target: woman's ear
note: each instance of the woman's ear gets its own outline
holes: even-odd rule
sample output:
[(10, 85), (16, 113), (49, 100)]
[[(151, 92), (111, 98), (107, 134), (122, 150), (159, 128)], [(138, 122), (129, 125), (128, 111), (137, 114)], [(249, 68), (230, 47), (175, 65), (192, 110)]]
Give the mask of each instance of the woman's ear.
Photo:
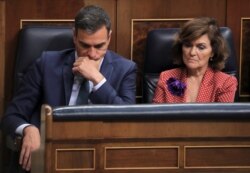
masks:
[(212, 52), (210, 57), (213, 58), (214, 54), (213, 52)]

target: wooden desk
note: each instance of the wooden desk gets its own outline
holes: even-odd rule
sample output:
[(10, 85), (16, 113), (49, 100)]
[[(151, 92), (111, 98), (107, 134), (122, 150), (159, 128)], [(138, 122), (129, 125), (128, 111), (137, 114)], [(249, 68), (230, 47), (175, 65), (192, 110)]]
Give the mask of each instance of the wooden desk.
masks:
[(250, 120), (246, 119), (231, 119), (227, 120), (215, 119), (156, 119), (144, 120), (140, 119), (118, 120), (95, 120), (73, 121), (53, 121), (52, 114), (52, 109), (48, 106), (44, 106), (44, 110), (46, 129), (44, 134), (45, 158), (46, 162), (42, 165), (40, 156), (40, 165), (33, 166), (33, 170), (37, 167), (40, 171), (43, 165), (46, 173), (84, 172), (107, 173), (105, 172), (114, 173), (179, 173), (195, 172), (200, 173), (229, 172), (250, 172)]

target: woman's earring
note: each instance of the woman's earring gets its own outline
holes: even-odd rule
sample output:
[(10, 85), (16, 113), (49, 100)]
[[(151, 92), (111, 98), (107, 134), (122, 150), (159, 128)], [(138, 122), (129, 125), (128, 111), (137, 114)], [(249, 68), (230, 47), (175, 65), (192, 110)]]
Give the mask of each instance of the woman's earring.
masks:
[(211, 57), (210, 56), (209, 61), (213, 61), (213, 57)]

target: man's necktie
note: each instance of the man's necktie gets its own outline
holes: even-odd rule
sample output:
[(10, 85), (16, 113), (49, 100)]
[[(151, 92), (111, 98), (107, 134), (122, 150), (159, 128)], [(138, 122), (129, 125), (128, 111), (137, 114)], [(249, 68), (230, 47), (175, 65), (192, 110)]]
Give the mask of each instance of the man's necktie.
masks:
[(80, 87), (78, 96), (76, 101), (76, 105), (81, 105), (88, 104), (89, 88), (89, 84), (88, 80), (84, 79), (82, 82), (82, 83)]

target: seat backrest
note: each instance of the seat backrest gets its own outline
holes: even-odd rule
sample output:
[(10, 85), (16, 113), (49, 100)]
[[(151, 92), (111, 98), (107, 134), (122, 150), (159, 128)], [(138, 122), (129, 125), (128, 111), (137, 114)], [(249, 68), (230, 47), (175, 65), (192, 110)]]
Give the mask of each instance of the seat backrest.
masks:
[[(149, 32), (147, 36), (146, 43), (145, 56), (144, 65), (142, 91), (143, 103), (151, 103), (160, 73), (165, 70), (166, 70), (178, 67), (172, 63), (172, 59), (171, 52), (174, 41), (176, 35), (179, 31), (179, 28), (166, 28), (164, 29), (156, 29)], [(230, 52), (229, 57), (223, 70), (223, 71), (227, 73), (235, 76), (238, 78), (237, 72), (236, 55), (232, 35), (230, 28), (226, 27), (221, 27), (220, 30), (228, 45)], [(238, 97), (236, 93), (236, 101)]]
[[(36, 59), (40, 57), (41, 53), (46, 50), (60, 50), (74, 47), (73, 40), (73, 36), (72, 27), (66, 26), (26, 26), (20, 30), (18, 37), (18, 41), (16, 53), (14, 76), (14, 91), (15, 93), (22, 79), (24, 74), (28, 68)], [(7, 166), (10, 173), (11, 172), (27, 172), (23, 170), (20, 170), (18, 160), (20, 152), (16, 152), (19, 148), (15, 147), (19, 144), (17, 141), (22, 141), (18, 140), (13, 141), (12, 136), (6, 136), (6, 142), (7, 148), (11, 149), (10, 154), (10, 158)], [(41, 155), (39, 155), (39, 164), (43, 164), (41, 162)], [(43, 169), (38, 170), (41, 172)], [(15, 138), (18, 139), (20, 138)], [(43, 148), (45, 147), (40, 147)], [(38, 171), (33, 171), (36, 172)]]
[(20, 30), (18, 38), (18, 42), (16, 54), (16, 58), (14, 76), (14, 92), (17, 89), (19, 84), (22, 79), (23, 75), (26, 71), (27, 67), (31, 65), (36, 59), (40, 57), (42, 51), (49, 50), (60, 50), (68, 48), (72, 48), (74, 47), (73, 40), (73, 34), (72, 27), (66, 26), (26, 26)]

